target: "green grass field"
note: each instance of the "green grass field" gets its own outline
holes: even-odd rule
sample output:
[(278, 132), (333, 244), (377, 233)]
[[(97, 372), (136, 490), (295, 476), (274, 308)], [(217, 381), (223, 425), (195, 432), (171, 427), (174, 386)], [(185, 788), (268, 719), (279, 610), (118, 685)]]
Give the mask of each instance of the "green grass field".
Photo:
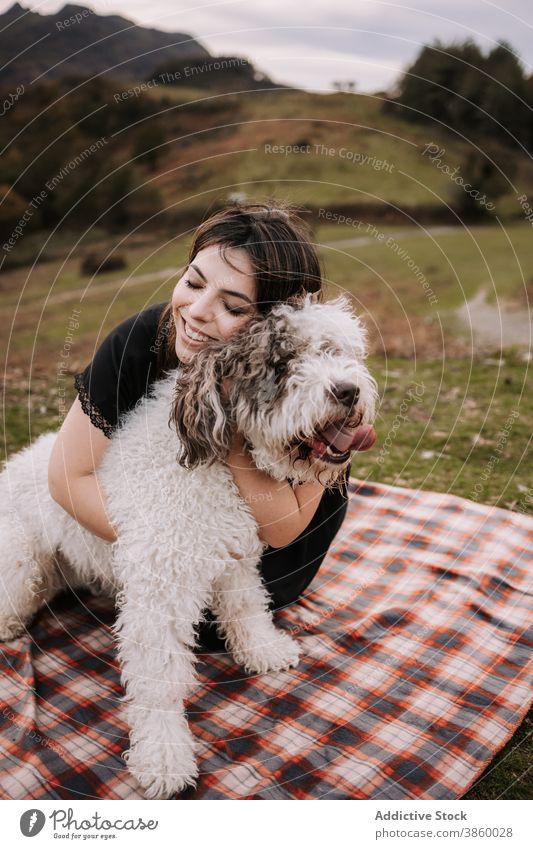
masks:
[(528, 223), (514, 223), (505, 227), (493, 226), (473, 226), (467, 229), (451, 229), (447, 232), (436, 232), (412, 229), (411, 236), (406, 228), (377, 228), (378, 232), (398, 234), (388, 245), (386, 237), (380, 242), (366, 227), (359, 229), (334, 224), (319, 228), (321, 244), (335, 241), (362, 238), (370, 239), (372, 243), (338, 248), (328, 246), (324, 250), (329, 278), (351, 290), (364, 289), (366, 285), (382, 283), (380, 295), (391, 307), (398, 297), (409, 312), (424, 315), (433, 310), (408, 267), (409, 258), (413, 260), (426, 277), (438, 299), (438, 311), (459, 306), (464, 300), (472, 297), (481, 286), (488, 288), (489, 300), (493, 303), (502, 298), (516, 299), (526, 306), (525, 284), (533, 282), (531, 263), (533, 251), (533, 232)]
[[(327, 225), (318, 229), (315, 237), (323, 258), (328, 298), (342, 291), (352, 295), (358, 312), (365, 318), (371, 337), (371, 350), (376, 353), (421, 358), (453, 355), (455, 343), (461, 338), (455, 310), (483, 287), (493, 305), (512, 304), (527, 313), (533, 280), (530, 270), (533, 251), (530, 225), (518, 222), (502, 229), (498, 226), (478, 227), (467, 233), (459, 228), (444, 232), (381, 230), (384, 240), (344, 226)], [(93, 279), (80, 277), (80, 251), (70, 249), (65, 259), (39, 264), (28, 274), (26, 269), (11, 270), (3, 275), (0, 327), (9, 347), (9, 362), (25, 359), (28, 351), (34, 349), (32, 362), (47, 365), (60, 351), (71, 307), (82, 309), (76, 350), (83, 359), (94, 340), (95, 329), (105, 332), (125, 316), (152, 303), (168, 299), (177, 277), (163, 272), (179, 268), (186, 262), (188, 238), (152, 234), (120, 248), (127, 258), (127, 269), (99, 275)], [(363, 244), (346, 245), (351, 238), (364, 240)], [(468, 354), (469, 344), (460, 347), (461, 356)], [(138, 280), (152, 274), (146, 282)]]

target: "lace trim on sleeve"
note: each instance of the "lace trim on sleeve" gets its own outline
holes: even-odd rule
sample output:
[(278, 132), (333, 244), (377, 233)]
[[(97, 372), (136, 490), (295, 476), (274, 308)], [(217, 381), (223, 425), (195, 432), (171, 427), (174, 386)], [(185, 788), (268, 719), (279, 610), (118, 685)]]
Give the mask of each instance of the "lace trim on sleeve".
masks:
[(348, 464), (343, 475), (342, 480), (342, 492), (343, 496), (347, 499), (349, 498), (349, 488), (348, 490), (350, 478), (351, 464)]
[(102, 430), (106, 437), (111, 438), (115, 428), (109, 424), (100, 411), (91, 400), (83, 382), (83, 374), (79, 373), (74, 376), (74, 383), (79, 396), (81, 405), (84, 413), (89, 416), (92, 424), (99, 429)]

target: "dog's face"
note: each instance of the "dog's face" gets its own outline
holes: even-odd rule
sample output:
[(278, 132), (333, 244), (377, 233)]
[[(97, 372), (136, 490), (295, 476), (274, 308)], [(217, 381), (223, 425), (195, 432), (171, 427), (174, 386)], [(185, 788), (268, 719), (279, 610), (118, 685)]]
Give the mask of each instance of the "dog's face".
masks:
[[(354, 442), (353, 426), (373, 424), (377, 399), (377, 387), (365, 364), (366, 332), (359, 319), (353, 315), (348, 300), (342, 296), (325, 304), (314, 304), (308, 296), (275, 306), (266, 317), (254, 318), (243, 331), (223, 345), (216, 344), (200, 352), (178, 377), (173, 417), (183, 444), (183, 457), (190, 467), (202, 462), (226, 457), (234, 428), (241, 432), (257, 467), (279, 480), (290, 478), (299, 482), (320, 481), (324, 486), (335, 482), (349, 461)], [(226, 396), (221, 395), (223, 382), (231, 386)]]

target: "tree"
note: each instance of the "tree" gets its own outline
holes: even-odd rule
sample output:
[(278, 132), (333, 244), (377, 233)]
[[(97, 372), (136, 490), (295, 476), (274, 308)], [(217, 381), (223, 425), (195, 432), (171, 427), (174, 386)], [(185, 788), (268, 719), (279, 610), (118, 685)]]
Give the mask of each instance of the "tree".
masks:
[(485, 57), (475, 42), (469, 39), (462, 43), (443, 44), (437, 39), (433, 45), (423, 47), (415, 61), (405, 72), (398, 83), (396, 96), (390, 96), (389, 104), (384, 107), (388, 111), (400, 109), (408, 120), (422, 122), (438, 122), (445, 128), (469, 138), (488, 137), (509, 146), (524, 145), (531, 149), (532, 126), (531, 111), (531, 87), (527, 81), (520, 61), (510, 44), (501, 40)]
[(424, 122), (437, 119), (447, 126), (453, 126), (454, 107), (457, 111), (456, 101), (461, 92), (465, 75), (475, 73), (483, 61), (481, 52), (476, 44), (470, 39), (463, 44), (444, 45), (437, 39), (433, 46), (424, 46), (412, 66), (406, 70), (399, 84), (399, 96), (395, 99), (399, 106), (409, 107), (407, 114), (410, 120)]
[(528, 142), (528, 131), (530, 111), (525, 100), (527, 96), (524, 73), (518, 59), (511, 46), (506, 41), (500, 41), (487, 58), (485, 63), (486, 77), (482, 100), (483, 107), (486, 113), (485, 122), (486, 130), (505, 144), (510, 145)]
[(147, 165), (150, 171), (155, 171), (159, 163), (164, 148), (165, 134), (159, 122), (155, 118), (151, 118), (145, 122), (137, 132), (134, 144), (134, 157), (139, 156), (138, 162)]
[(483, 218), (494, 214), (492, 208), (498, 198), (506, 194), (515, 175), (517, 166), (514, 159), (510, 158), (505, 148), (493, 145), (485, 145), (482, 153), (477, 150), (471, 150), (466, 156), (460, 170), (461, 175), (465, 183), (469, 184), (472, 188), (467, 191), (464, 186), (456, 185), (453, 193), (452, 204), (462, 218)]

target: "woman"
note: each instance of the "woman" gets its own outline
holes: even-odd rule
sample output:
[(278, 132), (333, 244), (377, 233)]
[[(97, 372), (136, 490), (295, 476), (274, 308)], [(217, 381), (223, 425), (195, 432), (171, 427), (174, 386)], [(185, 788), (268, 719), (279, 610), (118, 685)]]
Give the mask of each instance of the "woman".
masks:
[[(298, 293), (311, 292), (322, 301), (322, 278), (319, 260), (302, 221), (288, 205), (240, 204), (226, 207), (201, 224), (195, 233), (186, 269), (177, 282), (170, 301), (156, 304), (123, 321), (108, 335), (85, 370), (74, 377), (78, 395), (64, 421), (49, 461), (49, 485), (51, 496), (85, 528), (109, 542), (116, 540), (96, 474), (112, 433), (124, 413), (131, 409), (165, 370), (189, 361), (211, 339), (227, 339), (244, 328), (253, 315), (265, 315), (273, 305)], [(292, 488), (289, 482), (280, 483), (255, 467), (237, 432), (227, 461), (242, 497), (248, 504), (258, 524), (260, 537), (268, 546), (263, 555), (260, 568), (275, 609), (295, 601), (314, 578), (344, 518), (347, 506), (347, 471), (341, 488), (326, 491), (318, 482)], [(201, 626), (200, 641), (209, 649), (222, 647), (208, 613), (206, 623)]]

